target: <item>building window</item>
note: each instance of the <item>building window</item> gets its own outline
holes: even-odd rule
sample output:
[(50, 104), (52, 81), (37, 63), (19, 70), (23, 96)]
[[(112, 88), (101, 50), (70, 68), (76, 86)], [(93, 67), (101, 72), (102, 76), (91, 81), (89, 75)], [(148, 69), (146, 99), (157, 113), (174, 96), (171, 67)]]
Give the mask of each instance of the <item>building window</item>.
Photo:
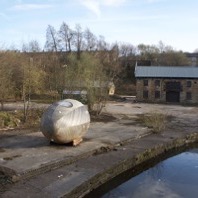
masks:
[(148, 86), (148, 80), (144, 80), (143, 82), (144, 86)]
[(191, 92), (186, 92), (186, 100), (192, 100), (192, 96)]
[(160, 97), (160, 91), (155, 91), (155, 99), (159, 99)]
[(191, 81), (187, 81), (186, 85), (187, 87), (191, 87), (192, 85)]
[(155, 85), (156, 87), (160, 87), (160, 80), (155, 80)]
[(143, 97), (144, 99), (148, 99), (148, 91), (143, 91)]

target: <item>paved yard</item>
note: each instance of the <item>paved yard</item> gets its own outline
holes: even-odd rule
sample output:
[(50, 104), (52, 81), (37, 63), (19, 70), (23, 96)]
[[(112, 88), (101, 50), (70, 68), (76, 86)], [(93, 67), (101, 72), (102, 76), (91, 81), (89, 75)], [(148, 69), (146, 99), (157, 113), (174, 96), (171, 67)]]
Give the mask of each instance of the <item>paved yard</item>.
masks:
[[(92, 122), (83, 142), (79, 146), (74, 147), (63, 145), (53, 145), (48, 142), (39, 130), (29, 133), (22, 133), (18, 134), (14, 131), (0, 131), (0, 170), (11, 177), (14, 180), (29, 178), (35, 176), (23, 183), (23, 180), (10, 187), (11, 188), (2, 194), (3, 197), (16, 197), (16, 191), (19, 197), (24, 196), (34, 197), (35, 193), (40, 197), (44, 196), (49, 197), (60, 197), (71, 192), (75, 188), (109, 168), (113, 166), (117, 163), (127, 159), (153, 146), (158, 143), (168, 142), (174, 138), (184, 135), (198, 132), (198, 107), (186, 107), (178, 105), (149, 104), (139, 103), (133, 103), (129, 100), (124, 102), (111, 102), (107, 103), (104, 112), (112, 115), (117, 118), (108, 122)], [(138, 115), (152, 112), (164, 113), (171, 117), (166, 130), (159, 135), (151, 135), (150, 129), (135, 121)]]

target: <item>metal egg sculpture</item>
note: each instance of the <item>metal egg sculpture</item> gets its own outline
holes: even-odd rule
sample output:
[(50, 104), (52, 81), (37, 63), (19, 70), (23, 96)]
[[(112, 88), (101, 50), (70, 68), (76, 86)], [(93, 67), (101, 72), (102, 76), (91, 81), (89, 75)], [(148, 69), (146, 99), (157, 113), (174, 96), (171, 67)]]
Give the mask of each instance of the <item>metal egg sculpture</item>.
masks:
[(42, 116), (41, 121), (41, 130), (44, 136), (51, 141), (57, 143), (61, 144), (73, 142), (73, 146), (79, 144), (82, 140), (82, 138), (86, 133), (89, 127), (90, 123), (90, 115), (87, 109), (87, 107), (80, 102), (76, 100), (70, 99), (65, 99), (67, 100), (62, 100), (58, 102), (54, 103), (50, 106), (47, 109)]

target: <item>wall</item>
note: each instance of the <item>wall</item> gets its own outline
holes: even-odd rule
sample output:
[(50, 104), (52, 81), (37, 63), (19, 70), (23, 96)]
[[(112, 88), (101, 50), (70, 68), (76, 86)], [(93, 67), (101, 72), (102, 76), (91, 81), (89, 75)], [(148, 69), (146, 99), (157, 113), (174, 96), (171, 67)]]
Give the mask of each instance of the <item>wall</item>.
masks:
[[(167, 102), (167, 97), (166, 99), (167, 94), (166, 83), (169, 82), (177, 82), (181, 84), (181, 88), (178, 92), (178, 90), (175, 91), (179, 93), (179, 101), (182, 103), (198, 103), (198, 79), (171, 79), (153, 78), (143, 78), (139, 79), (136, 79), (136, 93), (137, 101), (159, 102)], [(148, 81), (148, 85), (144, 85), (144, 81), (146, 80)], [(148, 92), (148, 97), (149, 98), (144, 97), (147, 95), (146, 92)], [(187, 94), (189, 98), (191, 94), (191, 98), (187, 99)], [(190, 86), (188, 88), (188, 85), (192, 85)], [(158, 83), (155, 82), (158, 81)]]

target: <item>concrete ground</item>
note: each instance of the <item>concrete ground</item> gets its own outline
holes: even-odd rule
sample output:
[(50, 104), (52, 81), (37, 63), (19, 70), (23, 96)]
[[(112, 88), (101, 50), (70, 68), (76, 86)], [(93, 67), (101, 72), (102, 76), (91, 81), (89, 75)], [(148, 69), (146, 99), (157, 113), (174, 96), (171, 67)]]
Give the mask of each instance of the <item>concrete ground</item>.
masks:
[[(94, 188), (128, 168), (131, 161), (137, 155), (157, 146), (170, 143), (179, 138), (184, 138), (189, 135), (198, 133), (198, 107), (186, 107), (178, 105), (147, 104), (139, 103), (133, 103), (129, 100), (124, 102), (110, 102), (105, 106), (104, 113), (112, 114), (117, 119), (107, 122), (92, 122), (90, 127), (82, 143), (75, 147), (64, 145), (60, 145), (50, 144), (44, 137), (40, 131), (28, 133), (22, 133), (18, 134), (14, 131), (10, 132), (6, 131), (0, 131), (0, 172), (4, 172), (8, 176), (14, 181), (19, 181), (14, 184), (3, 187), (2, 192), (0, 196), (5, 197), (64, 197), (83, 197), (90, 190)], [(167, 114), (171, 118), (167, 124), (166, 130), (159, 134), (152, 134), (150, 129), (137, 122), (138, 115), (149, 113), (156, 112)], [(115, 166), (116, 172), (112, 171)], [(126, 167), (123, 167), (124, 163)], [(119, 169), (120, 166), (123, 168)]]

